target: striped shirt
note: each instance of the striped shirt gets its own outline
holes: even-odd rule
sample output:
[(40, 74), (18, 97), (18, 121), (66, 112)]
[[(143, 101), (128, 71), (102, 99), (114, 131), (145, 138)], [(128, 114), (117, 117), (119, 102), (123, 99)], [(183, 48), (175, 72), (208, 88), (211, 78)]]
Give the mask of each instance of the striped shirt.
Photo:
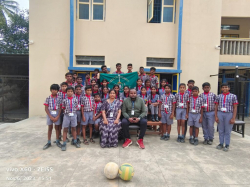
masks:
[(189, 95), (186, 93), (181, 94), (183, 93), (178, 93), (175, 95), (176, 101), (176, 108), (185, 108), (186, 109), (187, 108), (187, 104)]
[(167, 113), (172, 113), (173, 105), (174, 104), (176, 103), (176, 99), (174, 95), (170, 93), (171, 94), (167, 95), (166, 94), (161, 96), (160, 100), (161, 106), (161, 111), (165, 111)]
[(211, 92), (205, 93), (205, 92), (199, 95), (199, 98), (200, 96), (203, 100), (204, 106), (204, 112), (210, 112), (215, 110), (215, 105), (217, 96), (213, 93)]
[[(233, 112), (233, 105), (237, 105), (238, 103), (237, 96), (233, 94), (229, 93), (227, 94), (221, 94), (217, 96), (216, 100), (216, 104), (218, 104), (218, 111), (229, 112)], [(223, 111), (223, 109), (224, 108), (227, 110)]]
[(154, 86), (158, 87), (159, 81), (157, 76), (153, 75), (154, 76), (149, 76), (149, 79), (151, 83), (151, 87)]
[(92, 96), (85, 95), (82, 97), (81, 104), (82, 108), (83, 106), (84, 112), (87, 112), (94, 111), (94, 106), (95, 108), (94, 103), (95, 105), (94, 97)]
[(62, 101), (62, 109), (64, 109), (64, 114), (75, 113), (76, 113), (78, 105), (76, 97), (68, 97)]
[(48, 97), (47, 97), (44, 103), (45, 106), (48, 106), (48, 108), (50, 111), (53, 110), (59, 110), (60, 108), (61, 103), (62, 101), (61, 97), (57, 96), (55, 97), (57, 98), (53, 98), (53, 96), (51, 95)]
[(79, 95), (75, 94), (75, 97), (77, 100), (78, 105), (77, 108), (78, 111), (81, 110), (81, 105), (82, 95)]
[(203, 99), (202, 98), (198, 96), (196, 97), (193, 96), (188, 98), (189, 106), (189, 112), (194, 113), (200, 114), (199, 113), (201, 112), (201, 108), (205, 108), (204, 107)]

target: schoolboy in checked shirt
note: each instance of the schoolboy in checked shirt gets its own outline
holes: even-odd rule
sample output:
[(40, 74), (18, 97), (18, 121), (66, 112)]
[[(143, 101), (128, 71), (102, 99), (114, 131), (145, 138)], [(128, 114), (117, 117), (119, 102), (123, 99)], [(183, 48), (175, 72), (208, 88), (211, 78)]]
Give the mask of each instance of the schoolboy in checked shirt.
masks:
[(78, 102), (75, 96), (74, 95), (74, 88), (72, 87), (68, 87), (66, 90), (67, 94), (67, 98), (63, 100), (62, 105), (62, 109), (64, 110), (63, 125), (63, 140), (62, 151), (66, 151), (66, 139), (68, 131), (68, 129), (71, 125), (72, 133), (74, 139), (71, 144), (76, 146), (76, 148), (80, 148), (80, 144), (77, 143), (76, 135), (77, 117), (76, 110), (77, 112)]
[(90, 142), (92, 143), (96, 143), (95, 142), (92, 137), (92, 125), (94, 124), (95, 108), (95, 103), (94, 98), (92, 95), (92, 87), (90, 86), (86, 86), (85, 89), (85, 94), (82, 98), (81, 107), (82, 107), (81, 112), (82, 110), (82, 121), (81, 121), (83, 136), (83, 142), (86, 146), (87, 145), (89, 144), (86, 138), (86, 126), (89, 125), (90, 138)]
[(77, 133), (76, 131), (77, 135), (77, 143), (79, 144), (81, 143), (80, 138), (80, 125), (82, 117), (81, 112), (81, 104), (82, 96), (82, 92), (81, 88), (82, 89), (81, 85), (76, 85), (75, 90), (75, 96), (77, 100), (78, 106), (77, 104), (77, 109), (76, 113), (77, 117), (77, 129), (76, 127)]
[(203, 120), (202, 125), (204, 137), (204, 141), (203, 144), (206, 145), (212, 145), (214, 137), (214, 130), (215, 114), (214, 112), (215, 108), (215, 104), (217, 96), (214, 93), (210, 92), (210, 87), (211, 89), (210, 83), (206, 82), (202, 84), (202, 87), (204, 91), (204, 93), (202, 93), (198, 96), (201, 97), (203, 100), (204, 105), (203, 114)]
[(59, 90), (60, 89), (58, 84), (52, 84), (50, 87), (51, 95), (48, 97), (46, 99), (44, 103), (45, 107), (45, 110), (47, 114), (48, 135), (48, 143), (43, 147), (43, 151), (44, 150), (50, 147), (51, 147), (51, 136), (53, 128), (53, 123), (55, 124), (56, 134), (56, 145), (61, 148), (61, 144), (59, 140), (59, 127), (61, 123), (60, 115), (61, 113), (61, 98), (57, 96), (57, 94)]
[[(186, 84), (185, 83), (181, 83), (179, 86), (179, 88), (180, 92), (175, 95), (176, 101), (176, 113), (177, 127), (178, 135), (177, 142), (185, 143), (183, 142), (185, 142), (185, 124), (186, 116), (187, 112), (188, 114), (187, 109), (188, 108), (187, 103), (189, 96), (186, 92), (185, 94), (186, 86)], [(181, 131), (182, 129), (182, 133), (181, 135)]]
[(95, 115), (93, 121), (94, 119), (94, 125), (95, 129), (94, 138), (98, 138), (99, 136), (99, 124), (101, 120), (102, 115), (101, 110), (102, 105), (101, 98), (99, 93), (95, 93), (97, 94), (94, 94), (95, 106)]
[(161, 96), (160, 100), (159, 115), (160, 119), (161, 117), (162, 126), (162, 130), (163, 136), (159, 139), (163, 140), (167, 140), (166, 141), (170, 139), (171, 126), (173, 123), (173, 119), (174, 115), (175, 107), (176, 100), (174, 95), (172, 94), (171, 93), (171, 85), (169, 84), (167, 84), (163, 87), (165, 87), (165, 94)]
[[(225, 148), (223, 150), (227, 152), (229, 150), (230, 140), (231, 133), (233, 125), (235, 122), (235, 120), (237, 112), (237, 107), (238, 103), (237, 96), (229, 92), (230, 89), (228, 84), (223, 83), (221, 86), (223, 93), (217, 96), (216, 102), (215, 113), (215, 119), (218, 124), (219, 138), (220, 143), (216, 148), (220, 150), (223, 148), (223, 147)], [(225, 147), (223, 146), (225, 142)]]
[(157, 75), (156, 77), (155, 74), (156, 68), (155, 67), (151, 67), (150, 70), (150, 74), (149, 78), (151, 83), (151, 87), (156, 86), (154, 87), (158, 88), (159, 82)]
[[(190, 126), (190, 137), (189, 141), (191, 144), (198, 145), (198, 140), (199, 128), (202, 127), (203, 112), (204, 104), (202, 98), (198, 96), (199, 92), (199, 88), (195, 86), (192, 89), (192, 96), (188, 98), (188, 108), (189, 113), (186, 116), (187, 119), (188, 117), (188, 126)], [(195, 138), (193, 135), (193, 129), (195, 129)]]

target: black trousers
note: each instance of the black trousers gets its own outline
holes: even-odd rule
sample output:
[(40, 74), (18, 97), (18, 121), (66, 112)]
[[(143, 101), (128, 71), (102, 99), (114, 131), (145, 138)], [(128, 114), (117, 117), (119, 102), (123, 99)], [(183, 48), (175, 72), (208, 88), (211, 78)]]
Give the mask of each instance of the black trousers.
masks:
[[(140, 127), (140, 130), (139, 139), (143, 139), (144, 136), (147, 128), (147, 120), (145, 118), (141, 118), (139, 122), (137, 123)], [(129, 129), (129, 125), (131, 124), (128, 119), (124, 118), (122, 120), (122, 130), (125, 138), (128, 139), (126, 138), (130, 139)]]

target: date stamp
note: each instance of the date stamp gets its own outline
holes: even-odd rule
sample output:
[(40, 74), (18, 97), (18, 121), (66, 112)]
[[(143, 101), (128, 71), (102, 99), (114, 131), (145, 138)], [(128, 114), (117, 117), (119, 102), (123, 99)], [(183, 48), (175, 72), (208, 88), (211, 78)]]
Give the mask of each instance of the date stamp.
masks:
[(53, 172), (53, 167), (10, 167), (5, 170), (8, 172), (35, 172), (33, 171), (40, 172)]

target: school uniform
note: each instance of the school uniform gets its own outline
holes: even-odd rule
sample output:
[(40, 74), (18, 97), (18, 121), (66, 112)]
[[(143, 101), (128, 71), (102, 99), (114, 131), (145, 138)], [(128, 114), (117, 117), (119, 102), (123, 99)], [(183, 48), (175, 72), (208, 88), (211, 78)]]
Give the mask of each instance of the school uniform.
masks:
[(105, 94), (102, 94), (102, 100), (101, 98), (102, 102), (102, 103), (108, 99), (109, 97), (109, 93)]
[(189, 96), (186, 92), (186, 94), (184, 93), (178, 93), (175, 95), (176, 103), (176, 120), (186, 120), (186, 114), (187, 104)]
[(72, 82), (67, 82), (66, 80), (66, 82), (68, 85), (68, 87), (73, 87), (74, 89), (74, 83)]
[(76, 97), (68, 97), (62, 101), (62, 107), (64, 110), (63, 125), (62, 123), (63, 128), (67, 128), (71, 126), (72, 127), (76, 127), (77, 125), (77, 115), (76, 113), (78, 105), (78, 101), (77, 101)]
[(85, 87), (91, 85), (91, 79), (85, 79), (84, 84)]
[[(54, 117), (54, 118), (58, 116), (60, 111), (61, 99), (61, 98), (57, 96), (56, 98), (52, 98), (54, 97), (51, 95), (48, 97), (47, 97), (44, 103), (45, 106), (48, 106), (48, 109), (52, 117)], [(53, 123), (56, 125), (60, 125), (61, 123), (61, 118), (59, 117), (58, 121), (55, 122), (55, 123), (50, 119), (48, 115), (47, 116), (47, 125), (53, 125)]]
[(158, 91), (160, 99), (162, 95), (165, 95), (165, 88), (159, 88)]
[(176, 99), (174, 95), (170, 93), (171, 94), (167, 95), (166, 94), (161, 96), (160, 100), (161, 106), (161, 121), (163, 124), (172, 125), (173, 123), (173, 119), (170, 119), (170, 115), (172, 114), (173, 104), (177, 103), (176, 102)]
[(227, 94), (221, 94), (217, 96), (216, 100), (216, 104), (218, 104), (218, 110), (217, 115), (219, 119), (218, 128), (219, 134), (219, 138), (220, 144), (230, 145), (230, 138), (233, 125), (234, 124), (230, 124), (230, 120), (232, 119), (233, 115), (233, 106), (238, 104), (237, 96), (233, 94), (229, 93)]
[(205, 140), (213, 140), (214, 138), (214, 131), (215, 113), (215, 105), (217, 96), (213, 93), (211, 92), (205, 93), (205, 92), (199, 95), (203, 100), (204, 105), (203, 114), (203, 118), (202, 125), (204, 137)]
[[(192, 90), (189, 90), (189, 89), (185, 91), (185, 94), (189, 95), (188, 96), (189, 99), (192, 95)], [(184, 138), (186, 135), (188, 123), (188, 120), (187, 122), (188, 119), (185, 121), (185, 127)], [(195, 128), (193, 131), (193, 135), (195, 135)]]
[(97, 82), (97, 76), (95, 76), (91, 78), (93, 79), (91, 80), (95, 80), (96, 84)]
[(145, 85), (145, 81), (150, 78), (149, 77), (148, 75), (144, 73), (145, 74), (142, 74), (138, 75), (138, 79), (139, 78), (142, 80), (143, 84), (144, 85)]
[(120, 95), (120, 101), (122, 102), (127, 98), (129, 97), (129, 92), (126, 96), (126, 93), (125, 95), (123, 91)]
[(116, 71), (111, 74), (124, 74), (124, 72), (120, 71), (121, 72)]
[(199, 120), (201, 116), (201, 109), (205, 107), (204, 106), (203, 100), (200, 96), (194, 97), (193, 96), (188, 98), (189, 106), (189, 111), (188, 126), (193, 126), (198, 128), (203, 126), (202, 125), (201, 123), (199, 123)]
[[(62, 98), (61, 99), (61, 103), (62, 105), (62, 101), (67, 98), (67, 93), (65, 92), (58, 92), (58, 97)], [(62, 124), (63, 120), (64, 114), (62, 110), (60, 118)]]
[(143, 86), (138, 86), (134, 88), (136, 90), (137, 94), (137, 95), (141, 94), (141, 87)]
[(82, 97), (81, 104), (81, 105), (83, 108), (85, 120), (85, 122), (82, 121), (82, 118), (81, 121), (81, 125), (83, 125), (94, 124), (93, 117), (93, 113), (95, 105), (94, 97), (92, 96), (85, 95)]
[(99, 91), (92, 91), (92, 96), (94, 96), (94, 94), (98, 94), (96, 93), (100, 94), (99, 89), (97, 90)]
[[(95, 102), (95, 116), (96, 116), (101, 113), (102, 102), (101, 101), (99, 102)], [(94, 124), (97, 125), (99, 125), (100, 121), (102, 117), (101, 115), (99, 118), (95, 120)]]
[[(80, 84), (82, 92), (82, 95), (86, 94), (85, 93), (85, 86), (81, 84)], [(74, 86), (75, 88), (75, 86), (80, 85), (76, 83)]]
[[(103, 87), (100, 87), (99, 89), (99, 93), (102, 94), (104, 93), (102, 93)], [(110, 90), (110, 88), (107, 89)]]
[(76, 114), (77, 116), (77, 123), (80, 123), (82, 118), (81, 109), (81, 103), (82, 95), (79, 95), (75, 94), (75, 98), (77, 99), (77, 105), (78, 103), (77, 108)]
[(190, 98), (192, 95), (192, 90), (189, 90), (189, 89), (185, 91), (185, 94), (189, 94), (188, 95)]
[(152, 94), (151, 93), (151, 87), (146, 87), (147, 96), (148, 95)]
[(150, 104), (153, 103), (159, 102), (160, 99), (158, 94), (156, 94), (152, 95), (154, 94), (150, 95), (149, 99), (150, 105), (151, 114), (154, 115), (154, 114), (158, 115), (158, 106), (154, 106)]
[(151, 83), (151, 87), (155, 86), (158, 87), (159, 81), (157, 76), (153, 75), (154, 76), (149, 76), (150, 81)]
[(144, 102), (145, 104), (149, 104), (148, 103), (150, 99), (149, 97), (151, 96), (146, 94), (145, 95), (141, 94), (136, 95), (141, 98)]

